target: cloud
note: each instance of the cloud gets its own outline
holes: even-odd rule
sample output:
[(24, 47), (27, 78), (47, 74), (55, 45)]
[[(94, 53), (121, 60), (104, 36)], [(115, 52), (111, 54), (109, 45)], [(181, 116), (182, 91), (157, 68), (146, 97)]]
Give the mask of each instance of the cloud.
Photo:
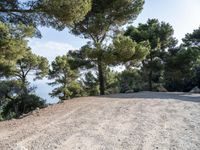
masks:
[(35, 40), (31, 40), (29, 43), (29, 45), (34, 53), (38, 55), (40, 55), (46, 57), (50, 62), (54, 60), (56, 56), (64, 55), (65, 54), (70, 50), (74, 50), (78, 49), (76, 48), (71, 45), (67, 43), (59, 42), (49, 41)]

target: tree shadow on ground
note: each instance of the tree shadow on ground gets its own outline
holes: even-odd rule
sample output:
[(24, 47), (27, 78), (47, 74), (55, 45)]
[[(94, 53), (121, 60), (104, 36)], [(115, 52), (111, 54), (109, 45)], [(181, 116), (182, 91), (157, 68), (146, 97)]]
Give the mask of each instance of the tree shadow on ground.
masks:
[(185, 101), (195, 102), (199, 102), (200, 104), (200, 94), (187, 93), (179, 92), (151, 92), (146, 91), (142, 92), (126, 94), (116, 94), (101, 96), (99, 97), (110, 98), (115, 99), (113, 98), (122, 99), (132, 99), (130, 98), (139, 99), (143, 99), (150, 100), (151, 99), (160, 100), (158, 99), (163, 100), (169, 100), (169, 99)]

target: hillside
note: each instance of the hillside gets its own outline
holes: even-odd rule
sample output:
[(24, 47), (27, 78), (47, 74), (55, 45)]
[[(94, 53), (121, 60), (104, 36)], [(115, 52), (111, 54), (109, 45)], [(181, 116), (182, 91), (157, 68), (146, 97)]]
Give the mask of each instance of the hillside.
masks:
[(127, 94), (120, 94), (101, 97), (87, 97), (70, 100), (60, 104), (53, 105), (41, 110), (37, 110), (27, 117), (17, 120), (14, 119), (10, 121), (0, 122), (0, 150), (7, 150), (11, 149), (18, 150), (52, 150), (56, 149), (61, 150), (74, 150), (78, 149), (87, 150), (143, 150), (151, 150), (155, 149), (166, 150), (200, 150), (200, 95), (196, 94), (182, 93), (165, 93), (139, 92), (141, 93)]

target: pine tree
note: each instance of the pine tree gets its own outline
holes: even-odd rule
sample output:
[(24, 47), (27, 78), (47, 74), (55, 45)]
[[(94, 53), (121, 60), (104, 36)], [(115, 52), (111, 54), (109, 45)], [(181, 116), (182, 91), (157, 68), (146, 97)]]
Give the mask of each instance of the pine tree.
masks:
[(81, 96), (83, 92), (81, 85), (79, 84), (77, 80), (78, 76), (78, 70), (76, 69), (72, 69), (72, 65), (70, 64), (69, 57), (66, 55), (62, 55), (64, 56), (59, 56), (53, 61), (51, 66), (52, 68), (49, 72), (49, 79), (53, 79), (55, 81), (48, 84), (52, 86), (58, 86), (58, 87), (54, 89), (50, 95), (53, 97), (57, 97), (61, 100), (66, 100), (75, 97)]
[(105, 80), (104, 69), (106, 68), (106, 64), (104, 61), (104, 53), (105, 49), (104, 44), (105, 39), (114, 31), (120, 26), (124, 25), (128, 22), (135, 20), (138, 15), (141, 11), (145, 0), (108, 0), (110, 1), (105, 0), (93, 0), (92, 7), (91, 11), (86, 15), (84, 20), (79, 22), (74, 24), (76, 25), (72, 28), (72, 32), (76, 35), (82, 35), (83, 37), (91, 40), (91, 44), (86, 46), (86, 47), (90, 48), (89, 49), (88, 59), (92, 59), (96, 66), (97, 67), (99, 80), (100, 94), (103, 95), (105, 94)]
[(144, 79), (147, 79), (148, 84), (148, 88), (150, 91), (153, 90), (153, 83), (159, 83), (164, 70), (164, 58), (167, 50), (175, 46), (177, 42), (177, 40), (173, 37), (174, 31), (171, 25), (167, 23), (163, 22), (160, 23), (157, 19), (150, 19), (144, 24), (140, 24), (136, 27), (130, 26), (125, 33), (125, 35), (130, 37), (133, 41), (140, 42), (145, 41), (149, 41), (150, 45), (150, 51), (146, 58), (142, 63), (142, 74)]
[(91, 8), (92, 2), (91, 0), (29, 0), (25, 1), (17, 0), (2, 0), (0, 3), (0, 21), (4, 22), (5, 23), (17, 24), (22, 23), (26, 25), (30, 25), (36, 27), (39, 25), (50, 26), (54, 27), (58, 29), (62, 29), (66, 26), (69, 26), (77, 22), (81, 21)]

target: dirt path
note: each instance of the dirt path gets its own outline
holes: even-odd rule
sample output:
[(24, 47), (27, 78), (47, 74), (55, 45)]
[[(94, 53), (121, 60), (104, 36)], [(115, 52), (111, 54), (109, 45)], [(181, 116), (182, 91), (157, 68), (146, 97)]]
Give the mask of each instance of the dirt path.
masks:
[(61, 150), (140, 150), (200, 150), (200, 95), (181, 93), (163, 93), (141, 92), (142, 93), (128, 94), (121, 94), (104, 97), (90, 97), (80, 98), (72, 100), (40, 110), (25, 118), (18, 120), (13, 120), (4, 122), (0, 122), (0, 150), (52, 150), (56, 149)]

